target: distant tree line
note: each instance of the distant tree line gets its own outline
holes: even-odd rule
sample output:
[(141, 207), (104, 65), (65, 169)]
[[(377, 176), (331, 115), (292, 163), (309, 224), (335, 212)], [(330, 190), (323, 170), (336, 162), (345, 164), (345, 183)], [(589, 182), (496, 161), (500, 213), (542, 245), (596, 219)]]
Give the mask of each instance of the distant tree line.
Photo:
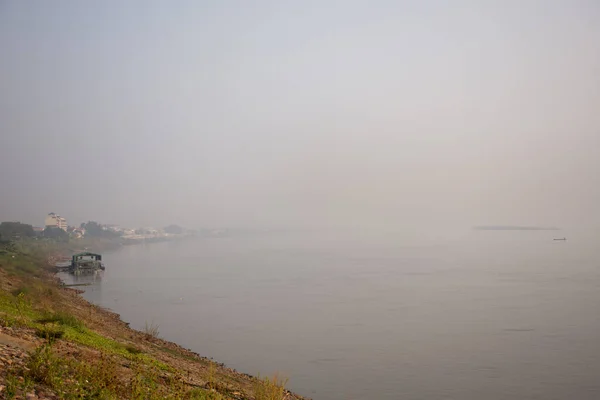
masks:
[[(31, 225), (18, 222), (5, 221), (0, 223), (0, 241), (7, 241), (29, 237), (37, 237), (36, 233)], [(85, 236), (108, 238), (115, 238), (120, 236), (119, 233), (103, 228), (103, 225), (95, 221), (88, 221), (87, 223), (83, 223), (79, 226), (85, 230)], [(41, 234), (42, 237), (65, 242), (69, 240), (69, 234), (60, 228), (47, 226)], [(164, 228), (165, 233), (178, 235), (186, 233), (186, 230), (178, 225), (173, 224)], [(145, 234), (146, 230), (140, 229), (135, 232), (139, 234)]]
[(0, 238), (3, 240), (7, 240), (20, 238), (27, 237), (34, 237), (35, 233), (32, 226), (28, 224), (24, 224), (19, 222), (11, 222), (7, 221), (0, 223)]
[(82, 229), (85, 229), (85, 235), (88, 236), (96, 237), (113, 238), (121, 236), (119, 233), (104, 229), (102, 225), (97, 222), (93, 221), (89, 221), (86, 223), (82, 223), (81, 226)]

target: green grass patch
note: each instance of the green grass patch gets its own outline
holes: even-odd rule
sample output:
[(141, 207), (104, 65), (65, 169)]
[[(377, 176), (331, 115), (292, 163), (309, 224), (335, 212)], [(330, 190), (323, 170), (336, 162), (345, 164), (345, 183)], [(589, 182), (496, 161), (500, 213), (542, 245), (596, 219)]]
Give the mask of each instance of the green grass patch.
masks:
[(0, 291), (0, 317), (14, 321), (17, 325), (26, 326), (32, 326), (32, 320), (36, 319), (39, 315), (39, 313), (32, 309), (30, 297), (22, 292), (15, 296), (3, 291)]
[(26, 296), (26, 295), (30, 294), (31, 289), (27, 286), (23, 286), (12, 290), (10, 293), (15, 297), (17, 297), (22, 294), (22, 295)]
[(126, 345), (125, 348), (129, 353), (134, 355), (138, 355), (142, 353), (142, 350), (132, 345)]
[(73, 315), (67, 312), (61, 311), (50, 314), (48, 314), (37, 320), (36, 322), (44, 324), (51, 323), (55, 323), (66, 327), (70, 327), (76, 330), (83, 332), (85, 329), (85, 325), (78, 319)]
[(19, 321), (15, 318), (11, 316), (7, 315), (3, 315), (0, 311), (0, 327), (15, 327), (19, 326)]
[(53, 324), (49, 325), (44, 325), (35, 329), (37, 336), (44, 339), (49, 340), (47, 341), (52, 342), (63, 337), (65, 333), (64, 329), (57, 325)]
[(60, 397), (66, 399), (93, 398), (111, 399), (117, 397), (120, 389), (117, 371), (118, 365), (113, 359), (104, 357), (94, 362), (83, 362), (72, 359), (65, 359), (54, 354), (50, 345), (44, 345), (35, 350), (27, 362), (27, 368), (22, 371), (23, 376), (32, 380), (37, 383), (46, 385), (55, 390)]
[(156, 368), (162, 371), (176, 373), (176, 369), (160, 361), (155, 359), (133, 346), (120, 343), (115, 340), (103, 336), (86, 328), (81, 330), (66, 326), (65, 329), (64, 339), (70, 341), (104, 352), (108, 354), (121, 356), (129, 360), (142, 363)]
[(30, 276), (39, 277), (42, 270), (41, 265), (44, 265), (38, 258), (19, 252), (5, 252), (0, 255), (0, 267), (10, 274), (23, 277)]
[(112, 339), (100, 335), (86, 328), (78, 329), (66, 325), (64, 338), (88, 347), (114, 354), (125, 356), (130, 356), (130, 353), (127, 351), (125, 346)]
[(183, 382), (181, 375), (173, 374), (165, 376), (157, 365), (153, 363), (137, 362), (132, 364), (128, 373), (124, 374), (119, 357), (103, 354), (98, 359), (84, 360), (64, 358), (55, 353), (51, 344), (46, 344), (33, 351), (26, 364), (26, 368), (9, 371), (8, 377), (22, 376), (25, 380), (21, 382), (11, 378), (9, 390), (13, 397), (19, 393), (23, 393), (27, 387), (31, 387), (31, 383), (38, 383), (49, 387), (54, 390), (59, 397), (65, 399), (115, 399), (119, 398), (156, 400), (161, 399), (210, 399), (221, 400), (221, 396), (217, 394), (212, 395), (203, 390), (190, 390)]
[(147, 363), (147, 364), (160, 370), (166, 372), (175, 373), (179, 372), (176, 369), (165, 363), (161, 361), (148, 357), (144, 359)]

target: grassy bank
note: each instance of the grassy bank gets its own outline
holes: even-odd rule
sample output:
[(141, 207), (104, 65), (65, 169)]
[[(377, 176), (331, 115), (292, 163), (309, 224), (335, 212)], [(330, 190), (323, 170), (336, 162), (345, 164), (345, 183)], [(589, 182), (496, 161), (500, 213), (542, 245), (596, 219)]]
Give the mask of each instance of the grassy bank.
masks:
[(284, 389), (284, 381), (276, 377), (269, 379), (258, 379), (235, 371), (159, 338), (159, 327), (149, 325), (145, 332), (132, 330), (115, 314), (87, 302), (74, 290), (62, 287), (52, 274), (47, 261), (50, 255), (70, 250), (68, 244), (59, 245), (37, 242), (5, 245), (0, 250), (0, 398), (24, 398), (29, 393), (30, 398), (99, 399), (249, 399), (260, 400), (301, 399)]

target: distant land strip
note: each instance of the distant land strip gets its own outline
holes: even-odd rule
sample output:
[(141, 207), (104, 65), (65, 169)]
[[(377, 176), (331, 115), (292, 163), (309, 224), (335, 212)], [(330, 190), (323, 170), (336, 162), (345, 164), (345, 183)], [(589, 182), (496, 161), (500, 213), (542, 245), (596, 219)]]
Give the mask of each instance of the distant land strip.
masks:
[(561, 230), (556, 227), (550, 227), (528, 226), (521, 226), (499, 225), (491, 225), (489, 226), (477, 226), (473, 228), (476, 230), (517, 230), (536, 231), (545, 230), (543, 231), (554, 230)]

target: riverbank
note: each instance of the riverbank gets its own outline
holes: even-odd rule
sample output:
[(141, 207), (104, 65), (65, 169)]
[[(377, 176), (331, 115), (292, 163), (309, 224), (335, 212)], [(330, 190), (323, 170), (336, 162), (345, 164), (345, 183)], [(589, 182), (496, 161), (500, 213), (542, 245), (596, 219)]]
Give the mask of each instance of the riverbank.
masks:
[(283, 388), (284, 381), (278, 378), (260, 379), (241, 373), (201, 356), (174, 343), (160, 339), (159, 326), (147, 326), (144, 332), (133, 330), (114, 313), (91, 304), (82, 298), (79, 291), (63, 287), (53, 275), (47, 260), (50, 252), (58, 249), (43, 245), (2, 251), (0, 255), (0, 398), (54, 399), (59, 398), (154, 399), (246, 399), (250, 400), (303, 399)]

